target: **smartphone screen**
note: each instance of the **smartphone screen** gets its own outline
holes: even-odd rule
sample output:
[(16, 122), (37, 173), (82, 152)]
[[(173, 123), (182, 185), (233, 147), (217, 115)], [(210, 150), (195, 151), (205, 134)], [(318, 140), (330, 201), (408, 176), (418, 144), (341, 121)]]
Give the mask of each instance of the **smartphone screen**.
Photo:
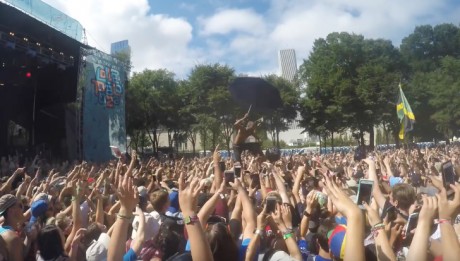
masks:
[(450, 186), (448, 185), (452, 184), (454, 185), (457, 178), (455, 173), (454, 170), (453, 165), (451, 161), (447, 161), (449, 162), (445, 162), (442, 166), (442, 174), (443, 184), (447, 191), (448, 190), (450, 189)]
[(266, 205), (266, 211), (267, 213), (271, 213), (275, 211), (276, 210), (276, 206), (277, 202), (276, 198), (272, 197), (267, 197), (266, 203), (267, 207)]
[(224, 161), (220, 161), (219, 164), (220, 171), (223, 172), (225, 171), (226, 165), (225, 167), (225, 162)]
[(235, 175), (237, 178), (241, 177), (241, 166), (234, 166), (234, 171)]
[(358, 189), (357, 204), (362, 207), (362, 202), (367, 202), (365, 203), (370, 204), (371, 196), (372, 196), (373, 182), (372, 180), (360, 180), (359, 186)]
[(419, 213), (414, 213), (410, 215), (408, 219), (408, 222), (405, 229), (405, 234), (406, 236), (403, 242), (404, 247), (405, 246), (409, 246), (411, 244), (414, 234), (411, 233), (412, 230), (416, 229), (418, 222)]
[(253, 188), (258, 187), (260, 184), (259, 174), (251, 174), (251, 177)]
[(406, 236), (410, 235), (410, 232), (416, 228), (418, 223), (418, 221), (419, 213), (414, 213), (410, 215), (408, 221), (406, 228), (406, 232), (405, 234)]
[(233, 171), (225, 171), (224, 174), (226, 186), (230, 186), (229, 182), (230, 183), (231, 182), (233, 183), (235, 179), (235, 175)]

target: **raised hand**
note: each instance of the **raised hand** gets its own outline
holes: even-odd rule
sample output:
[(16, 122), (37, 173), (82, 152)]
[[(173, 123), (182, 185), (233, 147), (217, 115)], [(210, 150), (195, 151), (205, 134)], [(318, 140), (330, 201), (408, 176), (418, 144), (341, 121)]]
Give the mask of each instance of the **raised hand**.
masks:
[(364, 206), (366, 211), (367, 211), (367, 215), (369, 222), (369, 223), (372, 227), (376, 225), (377, 224), (381, 223), (382, 221), (377, 211), (370, 206), (365, 202), (364, 201), (363, 206)]
[(283, 204), (284, 205), (280, 205), (281, 212), (282, 218), (286, 227), (291, 228), (292, 228), (292, 215), (290, 207)]
[(221, 160), (221, 156), (219, 152), (219, 145), (218, 143), (214, 151), (213, 156), (213, 162), (214, 164), (218, 164)]
[(328, 195), (339, 212), (340, 212), (348, 218), (355, 215), (361, 215), (361, 211), (357, 205), (339, 188), (335, 182), (330, 179), (327, 175), (324, 175), (326, 181), (325, 184), (325, 188), (327, 192)]
[(179, 179), (179, 203), (183, 212), (188, 214), (192, 213), (195, 214), (197, 209), (197, 198), (199, 194), (202, 187), (198, 178), (192, 178), (188, 185), (185, 180), (185, 173), (182, 173)]
[(447, 197), (447, 193), (445, 189), (446, 188), (442, 188), (440, 192), (436, 196), (438, 200), (439, 214), (439, 218), (442, 219), (446, 219), (450, 220), (456, 217), (459, 212), (460, 204), (460, 185), (452, 185), (451, 183), (450, 187), (454, 190), (455, 195), (453, 200), (448, 200)]
[(306, 212), (310, 214), (311, 214), (313, 209), (315, 208), (318, 203), (317, 199), (318, 197), (317, 191), (313, 190), (312, 191), (311, 190), (307, 196), (306, 205)]
[(261, 230), (265, 230), (264, 229), (267, 223), (267, 220), (269, 216), (266, 211), (266, 204), (265, 204), (263, 209), (257, 217), (257, 229)]
[(128, 176), (129, 175), (124, 175), (121, 181), (118, 186), (117, 195), (120, 201), (121, 208), (120, 211), (121, 215), (130, 216), (131, 216), (133, 211), (137, 204), (139, 200), (138, 194), (136, 189), (133, 184), (133, 178)]
[(280, 204), (276, 204), (276, 206), (275, 211), (271, 213), (271, 215), (273, 219), (278, 226), (278, 227), (283, 226), (285, 226), (282, 216), (281, 212), (281, 208)]

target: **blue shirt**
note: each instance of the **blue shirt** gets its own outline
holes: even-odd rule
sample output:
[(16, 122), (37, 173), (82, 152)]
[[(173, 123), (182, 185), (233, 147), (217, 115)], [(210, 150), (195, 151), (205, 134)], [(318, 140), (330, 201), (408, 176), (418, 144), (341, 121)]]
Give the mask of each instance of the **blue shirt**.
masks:
[(133, 249), (131, 247), (128, 252), (123, 256), (123, 261), (135, 261), (137, 260), (137, 256)]

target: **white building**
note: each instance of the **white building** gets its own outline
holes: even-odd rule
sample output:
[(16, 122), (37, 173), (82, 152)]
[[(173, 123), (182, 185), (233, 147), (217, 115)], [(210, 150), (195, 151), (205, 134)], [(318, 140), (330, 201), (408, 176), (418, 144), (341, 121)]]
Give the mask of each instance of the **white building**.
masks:
[(288, 49), (284, 50), (280, 50), (278, 55), (279, 65), (281, 74), (281, 78), (282, 77), (287, 80), (292, 82), (294, 79), (297, 72), (297, 64), (295, 50), (293, 49)]

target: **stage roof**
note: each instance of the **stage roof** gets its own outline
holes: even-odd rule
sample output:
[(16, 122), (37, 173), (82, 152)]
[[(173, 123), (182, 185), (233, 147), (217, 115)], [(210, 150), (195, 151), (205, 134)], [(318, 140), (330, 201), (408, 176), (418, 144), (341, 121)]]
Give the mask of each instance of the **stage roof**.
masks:
[(27, 38), (28, 42), (32, 44), (39, 43), (42, 48), (51, 48), (56, 52), (60, 53), (77, 58), (80, 52), (79, 50), (84, 44), (55, 29), (36, 19), (10, 5), (0, 2), (0, 31), (2, 33), (2, 39), (7, 34), (13, 33), (15, 37), (20, 39)]

